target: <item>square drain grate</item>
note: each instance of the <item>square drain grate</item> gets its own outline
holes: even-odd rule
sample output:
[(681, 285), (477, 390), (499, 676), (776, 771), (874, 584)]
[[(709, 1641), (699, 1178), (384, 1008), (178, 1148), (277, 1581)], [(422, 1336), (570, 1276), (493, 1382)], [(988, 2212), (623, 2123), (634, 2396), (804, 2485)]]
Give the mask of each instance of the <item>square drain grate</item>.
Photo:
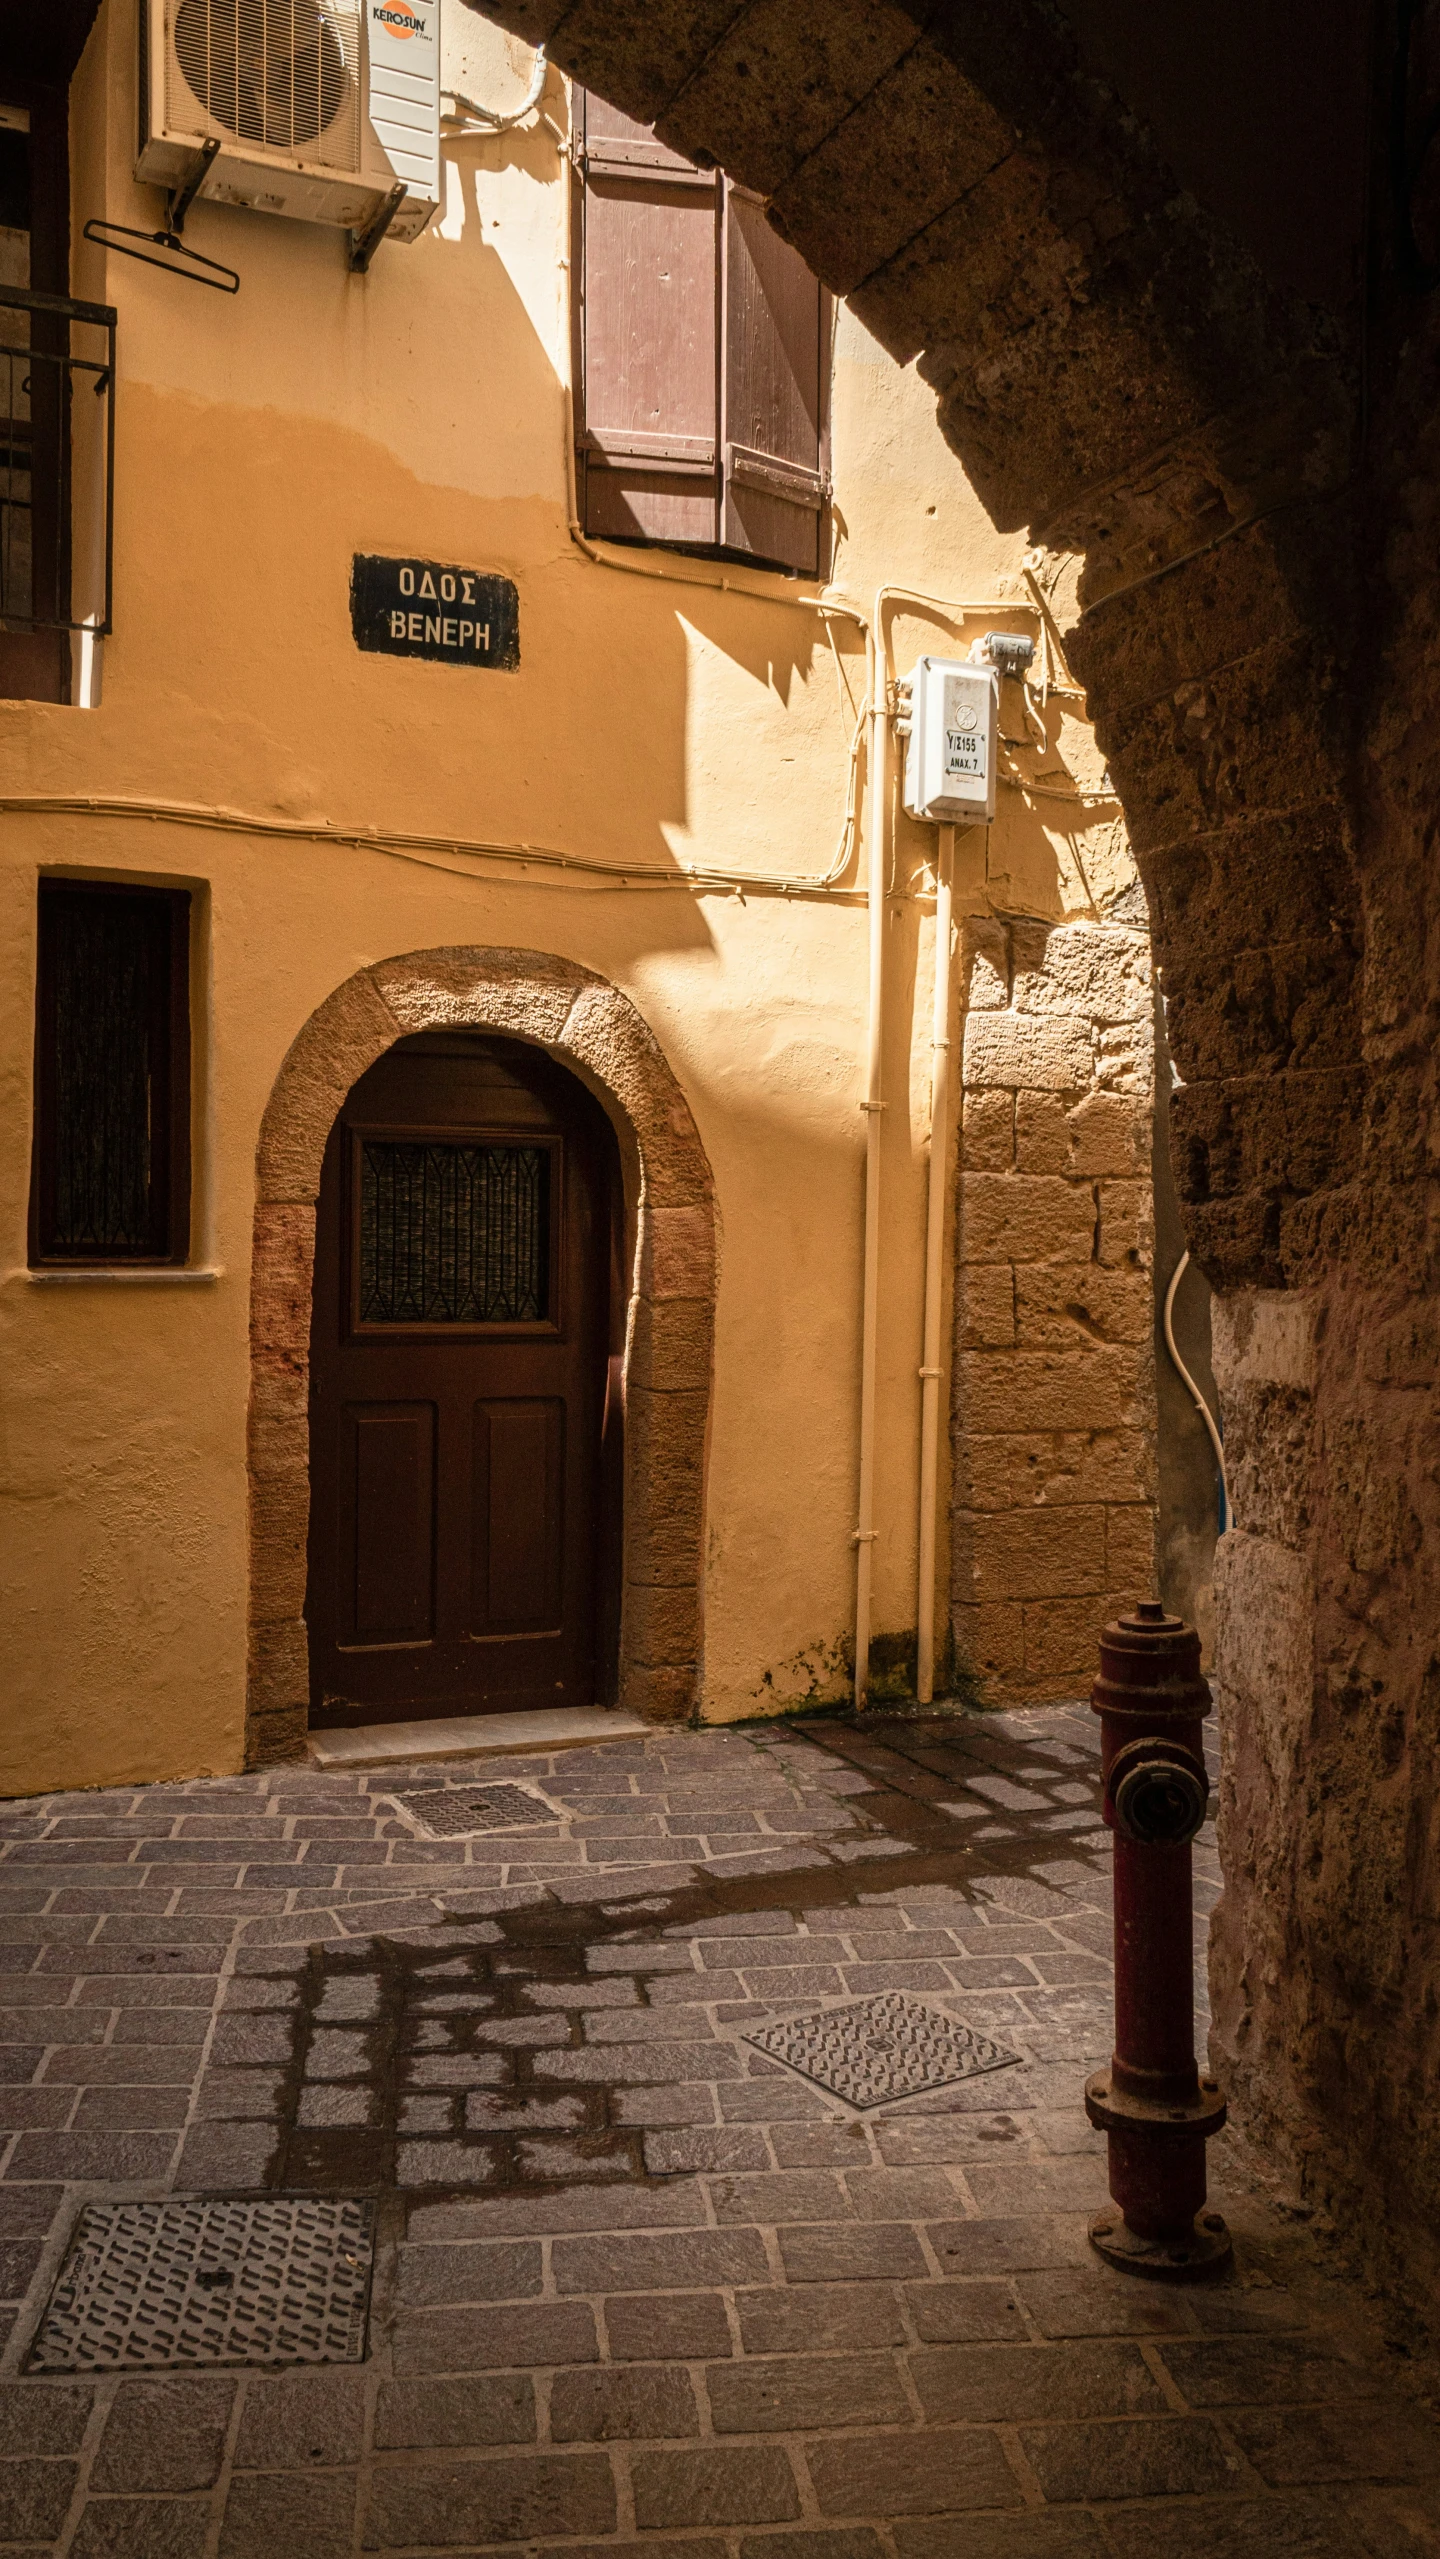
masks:
[(393, 1794), (392, 1800), (433, 1837), (452, 1837), (554, 1824), (560, 1818), (551, 1806), (514, 1785), (502, 1784), (477, 1790), (437, 1789)]
[(31, 2350), (27, 2369), (48, 2372), (230, 2365), (312, 2364), (360, 2361), (364, 2354), (373, 2243), (373, 2206), (362, 2200), (261, 2199), (100, 2204), (85, 2209)]
[(742, 2039), (861, 2109), (906, 2097), (1019, 2062), (1021, 2057), (967, 2026), (901, 1992), (889, 1992), (784, 2021)]

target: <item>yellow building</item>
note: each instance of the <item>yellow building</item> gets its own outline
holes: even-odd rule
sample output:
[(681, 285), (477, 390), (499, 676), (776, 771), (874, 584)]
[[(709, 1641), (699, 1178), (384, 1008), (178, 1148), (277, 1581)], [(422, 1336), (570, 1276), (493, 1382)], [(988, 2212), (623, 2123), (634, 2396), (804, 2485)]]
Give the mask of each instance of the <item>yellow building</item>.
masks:
[[(1143, 898), (1063, 654), (1067, 567), (994, 530), (936, 429), (930, 393), (821, 296), (738, 189), (681, 166), (451, 0), (443, 0), (437, 210), (389, 188), (372, 96), (348, 206), (333, 172), (297, 215), (268, 209), (374, 37), (316, 0), (310, 65), (275, 71), (247, 127), (228, 0), (78, 0), (0, 80), (0, 384), (9, 379), (0, 724), (3, 968), (4, 1788), (14, 1791), (218, 1770), (303, 1749), (305, 1727), (613, 1702), (646, 1716), (733, 1719), (851, 1695), (858, 1625), (870, 1695), (914, 1690), (916, 1644), (933, 1618), (935, 1678), (995, 1699), (1067, 1695), (1089, 1677), (1098, 1623), (1155, 1580), (1156, 1494), (1151, 1184), (1152, 1002)], [(990, 632), (1034, 643), (1028, 678), (999, 674), (995, 821), (945, 830), (904, 813), (895, 685), (922, 655), (965, 661)], [(186, 65), (221, 147), (165, 164), (188, 209), (136, 172), (142, 20), (150, 28), (149, 117), (184, 121)], [(440, 0), (373, 4), (396, 42), (428, 42)], [(1193, 1592), (1205, 1541), (1174, 1531), (1166, 1567)], [(943, 1120), (932, 1207), (929, 1134), (937, 1059)]]

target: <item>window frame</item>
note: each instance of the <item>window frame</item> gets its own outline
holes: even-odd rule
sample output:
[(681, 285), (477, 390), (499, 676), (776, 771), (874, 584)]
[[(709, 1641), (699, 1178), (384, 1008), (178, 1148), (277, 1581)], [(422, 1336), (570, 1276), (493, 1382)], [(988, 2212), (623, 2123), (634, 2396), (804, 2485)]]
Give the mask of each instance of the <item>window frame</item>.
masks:
[[(37, 897), (32, 1155), (28, 1231), (29, 1266), (33, 1271), (184, 1268), (190, 1253), (192, 1174), (191, 1095), (191, 983), (194, 900), (190, 890), (122, 880), (96, 880), (63, 874), (40, 876)], [(58, 1148), (54, 1070), (56, 1050), (56, 946), (48, 918), (65, 898), (99, 902), (125, 900), (163, 919), (165, 933), (163, 983), (152, 989), (149, 1023), (150, 1073), (161, 1088), (160, 1108), (151, 1128), (149, 1249), (78, 1252), (57, 1247), (54, 1241)]]
[[(68, 85), (12, 72), (0, 78), (0, 99), (27, 114), (31, 202), (29, 291), (68, 298), (70, 290), (71, 235)], [(55, 522), (37, 555), (37, 572), (54, 614), (38, 626), (0, 625), (0, 698), (69, 704), (72, 697), (72, 635), (70, 630), (72, 553), (69, 470), (47, 494)], [(31, 326), (40, 334), (31, 343), (47, 345), (53, 353), (69, 352), (68, 325), (53, 314), (37, 313)], [(69, 401), (68, 378), (62, 374), (63, 398)]]

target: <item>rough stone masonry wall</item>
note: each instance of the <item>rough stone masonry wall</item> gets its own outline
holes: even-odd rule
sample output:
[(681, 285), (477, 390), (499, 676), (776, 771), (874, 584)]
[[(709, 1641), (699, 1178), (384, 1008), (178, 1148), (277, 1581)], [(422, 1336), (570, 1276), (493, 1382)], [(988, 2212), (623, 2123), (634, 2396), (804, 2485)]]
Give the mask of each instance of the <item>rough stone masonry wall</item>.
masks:
[[(494, 16), (692, 155), (721, 165), (769, 199), (770, 218), (891, 351), (935, 386), (943, 428), (996, 522), (1082, 564), (1067, 648), (1123, 804), (1147, 897), (1178, 1076), (1171, 1146), (1187, 1242), (1220, 1293), (1216, 1344), (1237, 1488), (1218, 1592), (1226, 1895), (1212, 1944), (1219, 2053), (1241, 2118), (1269, 2162), (1335, 2213), (1350, 2243), (1413, 2294), (1440, 2290), (1440, 1567), (1440, 1460), (1433, 1417), (1440, 1372), (1440, 875), (1437, 373), (1440, 350), (1440, 57), (1435, 10), (1291, 0), (1277, 13), (1301, 66), (1325, 31), (1359, 22), (1358, 73), (1342, 90), (1372, 172), (1333, 307), (1289, 293), (1173, 173), (1127, 89), (1124, 13), (1092, 0), (1122, 92), (1109, 87), (1046, 0), (482, 0)], [(1258, 126), (1267, 179), (1316, 149), (1283, 93)], [(1174, 48), (1175, 80), (1198, 91), (1192, 59)]]
[(1155, 1587), (1153, 1257), (1149, 1153), (1153, 1071), (1149, 937), (1138, 924), (975, 919), (963, 927), (964, 1099), (957, 1251), (953, 1434), (953, 1620), (957, 1661), (992, 1701), (1040, 1700), (1084, 1693), (1092, 1676), (1100, 1626)]

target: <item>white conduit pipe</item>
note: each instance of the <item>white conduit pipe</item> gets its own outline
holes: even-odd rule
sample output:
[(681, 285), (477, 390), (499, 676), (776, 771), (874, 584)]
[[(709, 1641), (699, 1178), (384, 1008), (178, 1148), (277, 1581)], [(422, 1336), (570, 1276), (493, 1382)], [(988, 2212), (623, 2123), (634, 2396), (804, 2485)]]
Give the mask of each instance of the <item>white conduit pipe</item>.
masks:
[(1231, 1508), (1222, 1440), (1216, 1421), (1199, 1387), (1180, 1356), (1174, 1337), (1172, 1317), (1174, 1303), (1180, 1283), (1189, 1264), (1190, 1256), (1188, 1248), (1181, 1256), (1172, 1274), (1165, 1296), (1163, 1312), (1163, 1327), (1166, 1344), (1175, 1367), (1189, 1392), (1209, 1436), (1218, 1473), (1222, 1507), (1220, 1533), (1224, 1533), (1230, 1522)]
[(937, 852), (930, 1131), (921, 1382), (921, 1444), (918, 1518), (917, 1701), (931, 1703), (934, 1693), (935, 1611), (944, 1239), (948, 1161), (948, 1125), (950, 1101), (950, 1010), (954, 825), (941, 825)]
[(885, 949), (889, 710), (886, 655), (876, 646), (873, 665), (869, 736), (869, 836), (867, 865), (868, 985), (865, 1093), (860, 1105), (866, 1119), (861, 1362), (854, 1692), (857, 1711), (867, 1705), (875, 1541), (875, 1470), (879, 1285), (883, 1003)]

